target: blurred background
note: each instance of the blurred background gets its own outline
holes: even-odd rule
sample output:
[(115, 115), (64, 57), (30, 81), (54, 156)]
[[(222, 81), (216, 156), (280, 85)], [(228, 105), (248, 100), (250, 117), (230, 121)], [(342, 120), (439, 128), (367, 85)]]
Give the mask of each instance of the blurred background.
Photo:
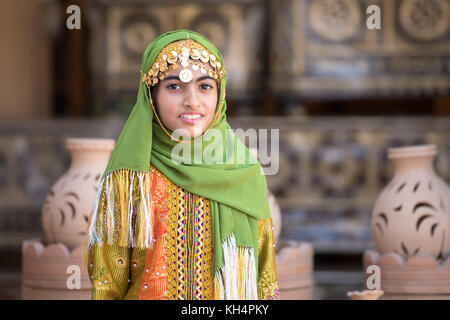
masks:
[[(370, 216), (375, 199), (392, 176), (393, 169), (386, 156), (388, 147), (433, 143), (439, 148), (434, 167), (443, 179), (450, 183), (450, 0), (229, 0), (167, 1), (145, 0), (0, 0), (0, 299), (20, 299), (22, 240), (43, 236), (41, 214), (44, 200), (52, 185), (70, 166), (70, 155), (64, 144), (68, 137), (117, 138), (135, 102), (140, 74), (141, 56), (146, 46), (159, 35), (169, 30), (185, 28), (201, 33), (211, 40), (222, 53), (229, 76), (227, 96), (229, 122), (233, 128), (280, 129), (279, 173), (267, 177), (270, 189), (277, 198), (282, 212), (281, 240), (307, 241), (313, 243), (315, 255), (315, 299), (345, 298), (346, 291), (363, 287), (362, 252), (373, 247), (370, 228)], [(369, 29), (366, 21), (373, 15), (365, 10), (372, 4), (380, 8), (380, 29)], [(66, 13), (70, 4), (80, 7), (80, 29), (69, 29), (67, 23), (74, 12)]]

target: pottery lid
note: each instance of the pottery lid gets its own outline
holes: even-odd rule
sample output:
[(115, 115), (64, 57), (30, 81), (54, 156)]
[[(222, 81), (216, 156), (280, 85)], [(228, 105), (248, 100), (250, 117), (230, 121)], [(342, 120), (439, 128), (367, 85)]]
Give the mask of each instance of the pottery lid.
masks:
[(115, 143), (115, 139), (104, 139), (84, 138), (66, 138), (66, 145), (67, 149), (72, 150), (99, 150), (110, 151), (114, 149)]
[(388, 150), (388, 159), (396, 159), (401, 158), (414, 157), (433, 156), (437, 154), (437, 149), (436, 145), (432, 144), (428, 144), (430, 145), (422, 145), (402, 147), (390, 148)]

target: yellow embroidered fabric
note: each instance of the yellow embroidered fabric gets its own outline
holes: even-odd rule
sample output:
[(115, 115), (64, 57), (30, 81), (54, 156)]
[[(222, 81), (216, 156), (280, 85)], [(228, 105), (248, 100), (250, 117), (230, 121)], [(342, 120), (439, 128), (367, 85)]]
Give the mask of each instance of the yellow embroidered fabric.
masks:
[(88, 264), (88, 274), (89, 274), (92, 286), (92, 299), (97, 300), (104, 300), (123, 299), (128, 289), (130, 267), (129, 262), (131, 254), (131, 249), (124, 247), (120, 247), (116, 245), (106, 245), (100, 246), (96, 245), (91, 249)]
[[(129, 262), (132, 254), (132, 249), (125, 246), (121, 246), (117, 243), (120, 237), (120, 228), (119, 228), (121, 213), (117, 205), (114, 209), (114, 222), (113, 244), (108, 245), (103, 233), (101, 238), (103, 245), (94, 244), (87, 254), (88, 272), (92, 287), (92, 299), (110, 300), (113, 299), (124, 299), (125, 295), (128, 290), (130, 281), (129, 276), (130, 270), (130, 266)], [(101, 216), (97, 221), (97, 228), (102, 229), (104, 224), (106, 224), (105, 217)], [(100, 210), (106, 211), (106, 206), (102, 200), (106, 194), (102, 193), (100, 202), (103, 206)], [(117, 195), (117, 190), (114, 190), (115, 195)]]
[[(123, 243), (124, 233), (122, 218), (125, 216), (126, 208), (120, 208), (117, 204), (113, 210), (114, 232), (112, 235), (112, 244), (108, 244), (105, 234), (99, 232), (102, 245), (94, 244), (87, 253), (88, 273), (91, 281), (92, 289), (92, 299), (138, 299), (142, 273), (145, 264), (146, 248), (129, 248)], [(108, 222), (104, 215), (100, 215), (96, 222), (97, 229), (102, 231), (103, 225)], [(113, 189), (116, 200), (123, 191), (119, 186)], [(102, 207), (99, 211), (106, 212), (106, 206), (102, 200), (106, 194), (102, 193), (100, 202)], [(159, 208), (159, 205), (152, 206), (153, 216)], [(139, 197), (135, 204), (134, 202), (135, 207), (139, 207)], [(134, 217), (138, 219), (137, 224), (139, 223), (140, 218)], [(149, 183), (155, 185), (150, 180)], [(135, 233), (139, 233), (138, 229)]]
[(177, 300), (212, 299), (212, 283), (211, 276), (212, 254), (212, 223), (209, 200), (188, 192), (169, 181), (168, 182), (168, 201), (169, 205), (168, 218), (168, 239), (167, 243), (168, 277), (168, 299)]
[(258, 293), (258, 299), (263, 300), (279, 299), (279, 294), (275, 262), (275, 253), (273, 233), (272, 217), (264, 220), (260, 220), (258, 224), (258, 250), (259, 254), (258, 263), (258, 271), (259, 275), (257, 287)]
[(123, 300), (135, 300), (139, 299), (140, 289), (141, 280), (145, 264), (145, 260), (147, 249), (143, 248), (133, 248), (132, 253), (131, 260), (128, 261), (131, 276), (130, 277), (130, 281), (127, 292)]

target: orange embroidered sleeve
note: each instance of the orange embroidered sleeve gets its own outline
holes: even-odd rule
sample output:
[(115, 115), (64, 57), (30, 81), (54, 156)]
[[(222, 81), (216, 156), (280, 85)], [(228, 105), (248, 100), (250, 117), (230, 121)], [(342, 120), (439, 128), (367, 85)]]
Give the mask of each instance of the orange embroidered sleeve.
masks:
[(152, 240), (154, 244), (152, 249), (147, 249), (143, 261), (144, 265), (140, 271), (141, 277), (138, 287), (139, 297), (140, 300), (162, 300), (167, 299), (167, 269), (166, 254), (167, 230), (166, 232), (168, 206), (167, 208), (167, 184), (166, 179), (152, 164), (150, 168), (152, 180), (151, 192), (152, 198), (151, 202), (154, 213), (154, 237)]

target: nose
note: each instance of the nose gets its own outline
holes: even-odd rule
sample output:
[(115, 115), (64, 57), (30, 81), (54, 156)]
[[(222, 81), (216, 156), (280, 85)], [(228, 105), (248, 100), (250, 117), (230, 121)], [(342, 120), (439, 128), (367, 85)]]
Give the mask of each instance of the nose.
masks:
[(186, 90), (184, 92), (184, 106), (187, 108), (195, 109), (199, 107), (200, 106), (200, 102), (198, 98), (197, 92), (195, 89), (195, 85), (193, 85), (192, 83), (188, 85)]

